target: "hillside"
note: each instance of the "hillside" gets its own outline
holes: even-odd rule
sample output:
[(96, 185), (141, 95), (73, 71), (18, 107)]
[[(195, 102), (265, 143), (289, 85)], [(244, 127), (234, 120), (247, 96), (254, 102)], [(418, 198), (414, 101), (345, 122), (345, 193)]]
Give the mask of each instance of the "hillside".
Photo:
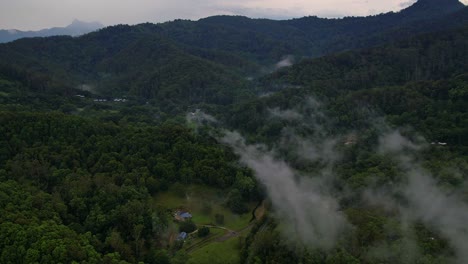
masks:
[(281, 70), (263, 78), (264, 86), (268, 90), (276, 86), (281, 88), (280, 82), (285, 85), (313, 87), (315, 93), (331, 96), (342, 91), (346, 92), (350, 90), (371, 88), (376, 86), (393, 85), (400, 85), (412, 81), (445, 79), (465, 73), (468, 66), (468, 54), (465, 48), (468, 43), (466, 36), (468, 28), (466, 27), (455, 31), (449, 31), (423, 35), (406, 40), (375, 48), (366, 49), (359, 51), (344, 52), (315, 59), (304, 60), (286, 69)]
[[(426, 101), (420, 101), (399, 106), (407, 100), (418, 100), (427, 96), (437, 96), (433, 100), (454, 100), (455, 108), (448, 107), (448, 102), (440, 103), (437, 107), (447, 106), (446, 114), (450, 116), (451, 111), (460, 111), (459, 105), (465, 100), (463, 96), (468, 65), (468, 54), (465, 48), (468, 44), (467, 34), (468, 28), (464, 29), (415, 37), (408, 40), (380, 47), (359, 51), (351, 51), (304, 61), (264, 77), (258, 82), (258, 95), (265, 95), (231, 107), (229, 114), (223, 113), (230, 125), (260, 139), (275, 140), (281, 131), (270, 125), (268, 117), (271, 113), (267, 110), (276, 108), (285, 109), (293, 108), (304, 98), (310, 96), (329, 103), (331, 111), (338, 111), (334, 125), (346, 129), (364, 129), (369, 125), (365, 119), (365, 109), (369, 107), (381, 114), (391, 114), (393, 110), (388, 112), (384, 109), (399, 109), (404, 112)], [(446, 123), (432, 123), (432, 130), (415, 123), (428, 118), (427, 113), (420, 113), (418, 117), (413, 117), (413, 123), (404, 124), (399, 122), (399, 125), (419, 126), (428, 138), (435, 140), (439, 137), (454, 143), (458, 141), (462, 145), (466, 147), (466, 140), (460, 141), (467, 129), (464, 122), (449, 125), (452, 129), (445, 130)], [(426, 85), (439, 90), (430, 95), (425, 91), (415, 95), (421, 91), (411, 89)], [(421, 106), (421, 110), (428, 110), (431, 105)], [(395, 91), (402, 93), (393, 99)], [(444, 130), (446, 134), (437, 132), (435, 129)], [(454, 94), (460, 94), (460, 99)], [(382, 99), (375, 98), (376, 94)], [(431, 115), (436, 114), (431, 110)], [(442, 118), (447, 120), (452, 118)], [(458, 131), (455, 136), (454, 131)]]
[(362, 18), (324, 19), (312, 17), (282, 21), (229, 16), (216, 16), (196, 21), (178, 20), (161, 24), (119, 25), (105, 28), (79, 37), (61, 36), (22, 39), (0, 45), (0, 211), (0, 263), (43, 263), (256, 264), (260, 263), (347, 264), (464, 264), (468, 262), (468, 102), (468, 9), (455, 0), (421, 0), (403, 11)]
[[(263, 19), (251, 19), (244, 17), (234, 17), (224, 16), (210, 17), (196, 22), (186, 21), (179, 21), (162, 24), (161, 29), (165, 35), (186, 45), (244, 54), (262, 61), (280, 60), (284, 55), (310, 56), (314, 57), (343, 50), (367, 47), (389, 41), (399, 39), (403, 36), (392, 35), (390, 40), (386, 34), (397, 29), (403, 30), (416, 24), (426, 24), (417, 30), (413, 30), (413, 34), (428, 32), (434, 29), (429, 27), (426, 22), (440, 19), (440, 27), (449, 22), (456, 12), (464, 12), (462, 20), (455, 27), (462, 25), (467, 21), (465, 6), (456, 0), (446, 1), (439, 0), (431, 1), (422, 0), (397, 13), (390, 13), (367, 17), (348, 17), (341, 19), (327, 19), (315, 17), (311, 17), (282, 21), (278, 21)], [(366, 40), (372, 35), (372, 40)]]
[[(347, 52), (304, 61), (263, 79), (261, 96), (234, 106), (219, 115), (232, 130), (239, 131), (244, 138), (230, 134), (226, 140), (240, 157), (242, 163), (253, 169), (258, 179), (265, 185), (274, 210), (274, 215), (252, 229), (241, 251), (241, 263), (249, 263), (274, 261), (284, 263), (466, 263), (464, 242), (468, 239), (462, 232), (468, 200), (466, 194), (468, 139), (468, 115), (466, 106), (468, 97), (466, 39), (467, 33), (465, 28), (455, 31), (414, 37), (406, 41), (362, 51)], [(454, 225), (445, 226), (448, 221)]]
[[(294, 55), (298, 58), (316, 56), (338, 51), (366, 47), (394, 41), (406, 36), (420, 33), (461, 27), (467, 20), (467, 10), (456, 1), (422, 1), (398, 13), (391, 13), (362, 18), (324, 19), (313, 17), (284, 21), (221, 16), (208, 18), (193, 22), (180, 20), (161, 24), (143, 24), (135, 26), (121, 25), (107, 28), (78, 38), (62, 37), (24, 39), (11, 43), (0, 45), (0, 58), (4, 68), (18, 68), (37, 79), (44, 75), (57, 87), (64, 86), (62, 93), (69, 94), (70, 88), (93, 87), (93, 92), (101, 95), (142, 97), (160, 104), (163, 99), (185, 107), (198, 103), (223, 104), (236, 102), (235, 93), (249, 95), (248, 80), (275, 69), (275, 64), (289, 55)], [(437, 5), (437, 8), (427, 9), (427, 5)], [(433, 27), (434, 20), (438, 22), (439, 27)]]

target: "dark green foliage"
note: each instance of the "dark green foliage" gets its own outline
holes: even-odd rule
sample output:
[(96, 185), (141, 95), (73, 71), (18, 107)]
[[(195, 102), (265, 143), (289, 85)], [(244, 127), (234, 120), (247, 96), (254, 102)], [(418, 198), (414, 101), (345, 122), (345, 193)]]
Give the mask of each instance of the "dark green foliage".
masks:
[[(336, 179), (333, 189), (339, 198), (340, 206), (354, 229), (345, 234), (332, 251), (308, 248), (297, 241), (283, 241), (292, 234), (279, 234), (281, 229), (271, 222), (254, 226), (241, 251), (242, 263), (415, 263), (412, 244), (421, 250), (423, 256), (417, 263), (449, 263), (455, 254), (452, 246), (432, 225), (417, 223), (411, 225), (404, 230), (398, 210), (369, 205), (363, 198), (369, 188), (383, 189), (403, 183), (407, 180), (394, 158), (376, 153), (375, 146), (379, 145), (379, 118), (384, 117), (390, 127), (399, 127), (405, 136), (415, 139), (421, 134), (430, 142), (436, 143), (421, 151), (419, 159), (423, 162), (424, 168), (431, 172), (439, 185), (450, 192), (464, 192), (467, 172), (467, 125), (466, 70), (468, 66), (466, 48), (466, 27), (457, 31), (421, 36), (407, 41), (369, 50), (344, 53), (303, 62), (263, 78), (265, 91), (277, 91), (268, 96), (251, 100), (235, 106), (226, 116), (231, 126), (241, 130), (250, 142), (264, 142), (275, 148), (280, 148), (279, 153), (291, 166), (307, 175), (319, 170), (321, 164), (299, 160), (293, 146), (281, 148), (278, 143), (284, 139), (282, 131), (284, 127), (291, 127), (301, 136), (313, 140), (314, 130), (307, 126), (308, 118), (319, 110), (326, 118), (309, 121), (321, 126), (322, 133), (327, 133), (331, 138), (353, 130), (359, 140), (348, 146), (338, 142), (337, 148), (343, 155), (333, 168)], [(282, 120), (272, 117), (271, 109), (295, 110), (303, 115), (301, 120)], [(317, 111), (307, 105), (307, 97), (318, 98), (323, 102)], [(398, 203), (404, 204), (408, 201), (396, 194)], [(461, 173), (455, 173), (447, 168), (457, 168)], [(446, 142), (447, 146), (441, 146), (436, 142)], [(232, 197), (237, 197), (235, 188)]]
[[(273, 68), (275, 63), (288, 55), (295, 55), (299, 58), (319, 56), (335, 52), (368, 47), (390, 42), (421, 33), (458, 28), (468, 21), (467, 9), (457, 1), (425, 1), (429, 2), (415, 5), (398, 13), (390, 13), (364, 18), (350, 17), (342, 19), (324, 19), (313, 17), (281, 21), (240, 17), (219, 16), (193, 21), (178, 20), (156, 25), (147, 23), (134, 26), (120, 25), (110, 27), (76, 38), (61, 36), (46, 38), (23, 39), (10, 43), (0, 45), (0, 75), (21, 82), (28, 91), (72, 95), (79, 93), (79, 89), (85, 88), (92, 92), (107, 96), (135, 96), (157, 105), (166, 113), (180, 113), (193, 104), (227, 105), (251, 97), (254, 89), (245, 77), (256, 77), (263, 73), (259, 66)], [(351, 71), (348, 78), (362, 78), (373, 79), (375, 72), (357, 76)], [(428, 76), (424, 68), (415, 73), (413, 77)], [(345, 65), (347, 58), (339, 58)], [(431, 68), (435, 71), (442, 69), (436, 66)], [(384, 77), (388, 73), (380, 72)], [(390, 72), (397, 75), (401, 72)], [(394, 55), (389, 53), (389, 59)]]
[(228, 196), (227, 205), (231, 210), (233, 212), (238, 214), (242, 214), (247, 212), (248, 210), (241, 193), (238, 189), (234, 189), (229, 192)]
[[(117, 27), (102, 31), (74, 40), (68, 37), (57, 37), (45, 39), (26, 39), (13, 43), (0, 46), (0, 55), (2, 62), (0, 69), (0, 75), (20, 81), (30, 91), (45, 93), (59, 93), (69, 95), (82, 94), (76, 87), (89, 87), (92, 91), (114, 96), (133, 95), (163, 106), (165, 112), (179, 111), (191, 104), (203, 103), (220, 104), (229, 104), (249, 93), (243, 80), (232, 70), (224, 66), (187, 53), (170, 41), (162, 38), (155, 32), (142, 32), (135, 28)], [(113, 31), (120, 32), (119, 37), (113, 36), (114, 42), (110, 42), (102, 37), (113, 33)], [(24, 56), (26, 53), (30, 58), (37, 56), (37, 62), (35, 67), (30, 67), (30, 60)], [(32, 47), (47, 47), (36, 53)], [(21, 55), (21, 60), (15, 57)], [(101, 46), (106, 48), (95, 48)]]
[(194, 232), (197, 228), (197, 226), (190, 220), (185, 220), (187, 221), (180, 222), (179, 225), (179, 232), (183, 232), (190, 233)]
[[(218, 132), (205, 127), (196, 127), (197, 135), (183, 125), (185, 113), (201, 108), (221, 120), (214, 126), (228, 126), (246, 134), (248, 142), (263, 142), (272, 147), (281, 139), (284, 127), (294, 127), (301, 136), (307, 137), (317, 132), (303, 121), (271, 119), (271, 109), (294, 109), (308, 116), (316, 112), (303, 104), (307, 97), (318, 97), (323, 103), (324, 117), (315, 120), (331, 137), (352, 129), (358, 135), (354, 145), (339, 147), (343, 155), (333, 166), (334, 179), (332, 191), (339, 194), (339, 207), (353, 227), (331, 250), (311, 249), (297, 241), (286, 241), (278, 224), (268, 215), (252, 225), (251, 231), (241, 244), (241, 263), (399, 263), (408, 234), (399, 227), (399, 214), (364, 205), (362, 198), (366, 188), (377, 186), (383, 188), (406, 181), (396, 163), (387, 156), (373, 151), (380, 133), (373, 125), (371, 116), (383, 116), (391, 126), (408, 127), (401, 131), (409, 136), (420, 133), (430, 141), (448, 143), (447, 147), (431, 146), (421, 152), (423, 165), (447, 191), (462, 195), (468, 169), (468, 142), (467, 11), (456, 1), (423, 0), (405, 11), (364, 18), (322, 19), (311, 17), (286, 21), (254, 20), (242, 17), (212, 17), (195, 22), (179, 20), (158, 25), (114, 26), (78, 38), (64, 37), (20, 40), (0, 47), (0, 263), (138, 263), (186, 263), (187, 255), (177, 251), (183, 247), (182, 240), (169, 247), (163, 237), (171, 221), (170, 208), (153, 206), (154, 196), (172, 186), (182, 197), (188, 184), (202, 184), (222, 189), (227, 207), (240, 214), (248, 211), (247, 204), (262, 197), (257, 183), (249, 170), (239, 168), (236, 155), (211, 137)], [(417, 263), (444, 263), (454, 255), (452, 246), (429, 226), (418, 223), (410, 227), (412, 238), (425, 256)], [(261, 75), (260, 65), (269, 67), (287, 54), (312, 57), (333, 52), (344, 52), (315, 59), (310, 59), (252, 82), (245, 78)], [(324, 166), (319, 162), (302, 161), (288, 149), (279, 149), (278, 153), (298, 172), (316, 172)], [(392, 254), (377, 257), (368, 251), (381, 245), (398, 250)], [(196, 230), (196, 225), (189, 221), (180, 223), (180, 231), (189, 233)], [(110, 99), (126, 95), (127, 103), (97, 102), (93, 99)], [(461, 29), (414, 37), (414, 33), (459, 28)], [(224, 225), (224, 214), (215, 214), (216, 225)], [(212, 208), (208, 202), (202, 205), (204, 213), (211, 214)], [(209, 228), (203, 227), (198, 232), (199, 237), (209, 235)], [(446, 167), (457, 167), (459, 174), (446, 171)], [(406, 36), (412, 37), (402, 42), (388, 43)], [(257, 93), (273, 93), (264, 97), (253, 97)], [(367, 49), (359, 51), (345, 51), (357, 47)], [(383, 47), (367, 48), (385, 42)]]
[(467, 85), (466, 70), (468, 66), (468, 53), (464, 47), (468, 45), (465, 28), (457, 31), (424, 36), (392, 45), (365, 51), (351, 52), (305, 61), (286, 70), (275, 73), (263, 79), (264, 91), (281, 90), (269, 96), (255, 99), (234, 106), (225, 115), (230, 125), (253, 137), (249, 139), (273, 142), (281, 137), (282, 128), (287, 125), (295, 125), (293, 121), (276, 120), (271, 118), (269, 109), (294, 109), (304, 104), (304, 98), (314, 96), (327, 105), (325, 112), (328, 117), (327, 126), (342, 129), (365, 129), (372, 125), (369, 116), (385, 115), (388, 121), (397, 126), (411, 125), (431, 141), (448, 142), (461, 148), (466, 145), (467, 126), (466, 121), (465, 92)]
[[(264, 79), (265, 87), (269, 90), (276, 86), (280, 89), (284, 87), (293, 86), (306, 87), (318, 95), (333, 96), (351, 90), (362, 90), (385, 85), (401, 85), (411, 81), (428, 80), (436, 80), (453, 77), (464, 73), (468, 65), (468, 53), (465, 48), (468, 44), (466, 37), (468, 27), (461, 30), (414, 38), (409, 40), (382, 47), (361, 51), (347, 52), (310, 60), (306, 60), (287, 69), (276, 73)], [(285, 83), (278, 87), (279, 81)]]
[(223, 225), (224, 223), (224, 215), (220, 214), (215, 214), (215, 221), (217, 225)]
[[(18, 262), (33, 263), (37, 262), (42, 263), (62, 263), (72, 261), (101, 262), (103, 258), (103, 254), (97, 250), (97, 238), (89, 232), (80, 234), (69, 227), (63, 224), (60, 218), (60, 214), (66, 211), (66, 207), (61, 200), (51, 195), (38, 190), (34, 187), (28, 187), (11, 180), (0, 183), (0, 200), (2, 211), (0, 215), (0, 232), (1, 236), (0, 249), (0, 259), (2, 263), (14, 263)], [(120, 257), (115, 257), (120, 261)]]
[(198, 232), (198, 236), (201, 237), (205, 237), (209, 235), (210, 233), (210, 229), (207, 227), (203, 227), (199, 229)]
[(152, 250), (145, 258), (145, 263), (156, 264), (171, 264), (171, 262), (167, 252), (163, 250)]
[[(0, 157), (1, 174), (0, 195), (2, 234), (6, 236), (0, 246), (2, 263), (23, 257), (32, 262), (41, 261), (49, 263), (79, 261), (100, 262), (121, 259), (131, 262), (145, 259), (150, 249), (158, 246), (168, 225), (170, 217), (165, 208), (155, 208), (151, 203), (151, 195), (165, 190), (168, 184), (177, 182), (181, 179), (182, 167), (192, 167), (195, 175), (187, 183), (208, 184), (226, 189), (234, 183), (238, 168), (232, 163), (236, 158), (224, 148), (217, 146), (209, 139), (195, 135), (180, 125), (148, 126), (118, 126), (112, 123), (103, 123), (57, 113), (43, 114), (0, 112), (0, 127), (2, 151)], [(180, 228), (187, 232), (192, 232), (197, 228), (191, 221)], [(54, 252), (36, 246), (48, 243), (57, 248)], [(160, 258), (159, 253), (150, 258), (153, 262)], [(206, 173), (207, 169), (215, 171), (212, 175)]]

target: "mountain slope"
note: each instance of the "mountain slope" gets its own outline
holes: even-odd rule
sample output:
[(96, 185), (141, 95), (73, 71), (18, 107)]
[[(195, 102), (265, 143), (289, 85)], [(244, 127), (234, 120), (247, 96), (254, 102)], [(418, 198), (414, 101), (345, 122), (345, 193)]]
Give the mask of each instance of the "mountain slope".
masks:
[(229, 104), (238, 97), (247, 92), (245, 82), (235, 71), (218, 63), (196, 56), (189, 54), (169, 40), (154, 35), (140, 32), (138, 27), (122, 26), (117, 26), (76, 39), (69, 37), (56, 37), (40, 39), (25, 39), (4, 45), (0, 52), (3, 67), (0, 67), (0, 75), (13, 76), (9, 72), (15, 72), (14, 68), (21, 69), (24, 82), (37, 81), (47, 77), (46, 85), (38, 84), (34, 85), (35, 91), (47, 93), (60, 92), (60, 86), (64, 87), (62, 93), (69, 94), (71, 86), (75, 88), (75, 92), (80, 87), (90, 87), (92, 91), (105, 96), (135, 96), (142, 97), (148, 100), (153, 100), (164, 109), (170, 106), (176, 108), (201, 103)]
[[(304, 19), (298, 26), (288, 25), (291, 21), (252, 20), (241, 17), (212, 17), (196, 22), (178, 21), (161, 25), (114, 26), (76, 38), (65, 36), (17, 40), (0, 46), (0, 222), (0, 263), (51, 263), (199, 263), (196, 253), (209, 260), (215, 255), (239, 256), (239, 263), (452, 263), (466, 247), (468, 156), (468, 28), (465, 9), (423, 20), (417, 18), (402, 25), (393, 20), (398, 14), (338, 20)], [(173, 240), (187, 225), (174, 223), (174, 210), (189, 210), (198, 228), (215, 223), (226, 228), (225, 232), (217, 227), (209, 237), (201, 238), (193, 233), (186, 243)], [(256, 81), (246, 80), (249, 74), (268, 74), (268, 65), (289, 52), (306, 57), (334, 51), (342, 52), (302, 61)], [(224, 133), (224, 128), (239, 131), (247, 138), (245, 143), (234, 133), (227, 133), (224, 143), (231, 141), (234, 152), (217, 141)], [(221, 203), (237, 213), (246, 210), (246, 204), (259, 204), (250, 214), (232, 215)], [(419, 174), (431, 182), (412, 182), (413, 174)], [(380, 151), (387, 140), (393, 152)], [(266, 94), (257, 97), (254, 93), (260, 85)], [(387, 25), (373, 25), (383, 17), (387, 19)], [(420, 134), (433, 144), (423, 144)], [(99, 95), (79, 90), (84, 87)], [(308, 238), (316, 238), (324, 242), (315, 243)], [(406, 36), (412, 36), (404, 41), (393, 42)], [(203, 119), (213, 125), (201, 126)], [(386, 45), (368, 48), (380, 42)], [(342, 51), (359, 47), (364, 50)], [(315, 30), (313, 23), (323, 23)], [(433, 33), (413, 36), (428, 31)]]
[[(458, 1), (421, 0), (412, 6), (398, 13), (390, 13), (370, 17), (335, 19), (322, 19), (314, 17), (283, 21), (226, 16), (217, 16), (195, 21), (178, 20), (156, 25), (147, 23), (135, 26), (120, 25), (106, 28), (77, 38), (65, 37), (55, 37), (43, 39), (25, 39), (0, 45), (0, 60), (3, 64), (2, 69), (17, 68), (36, 76), (47, 76), (48, 83), (58, 83), (54, 87), (67, 87), (68, 94), (71, 87), (91, 87), (94, 92), (108, 96), (135, 96), (150, 100), (156, 100), (158, 104), (181, 105), (185, 106), (202, 103), (219, 104), (231, 103), (252, 93), (248, 79), (273, 71), (276, 63), (287, 55), (295, 55), (299, 58), (312, 57), (339, 51), (362, 48), (392, 42), (409, 35), (461, 27), (468, 22), (467, 8), (460, 6)], [(441, 12), (432, 12), (443, 2), (445, 6)]]
[[(366, 130), (372, 126), (373, 116), (389, 116), (390, 120), (400, 126), (413, 126), (431, 140), (443, 140), (466, 150), (468, 145), (468, 126), (466, 113), (468, 61), (467, 39), (468, 27), (455, 31), (424, 35), (393, 44), (361, 51), (347, 52), (304, 61), (263, 78), (261, 84), (263, 88), (262, 94), (266, 94), (230, 108), (229, 112), (223, 114), (219, 119), (224, 119), (233, 128), (260, 140), (268, 140), (274, 142), (279, 139), (283, 124), (271, 123), (271, 109), (294, 109), (310, 96), (328, 104), (328, 111), (332, 113), (330, 119), (337, 132), (349, 129)], [(295, 119), (286, 121), (293, 123)]]
[(281, 82), (296, 86), (308, 86), (315, 87), (321, 92), (331, 95), (335, 92), (360, 89), (381, 85), (399, 85), (411, 81), (444, 79), (465, 73), (468, 68), (468, 50), (465, 48), (468, 44), (466, 36), (468, 32), (468, 26), (463, 29), (414, 37), (407, 40), (384, 46), (358, 51), (345, 52), (314, 59), (305, 60), (287, 69), (275, 73), (265, 78), (265, 87), (271, 87), (273, 83)]
[(77, 36), (85, 34), (99, 29), (104, 27), (101, 23), (95, 22), (83, 22), (75, 19), (71, 24), (65, 27), (57, 27), (36, 31), (32, 31), (8, 30), (0, 30), (0, 43), (10, 42), (19, 39), (23, 38), (38, 37), (45, 37), (62, 35)]
[(414, 17), (437, 16), (441, 16), (445, 14), (452, 13), (460, 10), (466, 6), (457, 0), (419, 0), (411, 6), (402, 11), (401, 13), (408, 17)]
[[(429, 25), (429, 21), (437, 20), (439, 24), (449, 24), (454, 13), (467, 8), (457, 0), (446, 1), (442, 0), (420, 0), (413, 5), (397, 13), (389, 13), (366, 17), (348, 17), (340, 19), (330, 19), (314, 17), (306, 17), (298, 19), (279, 21), (264, 19), (252, 19), (236, 16), (219, 16), (211, 17), (194, 22), (188, 21), (176, 21), (155, 26), (155, 30), (160, 30), (163, 34), (179, 43), (187, 45), (210, 49), (218, 49), (232, 52), (236, 52), (259, 59), (279, 60), (283, 56), (290, 54), (301, 56), (310, 56), (315, 57), (334, 52), (345, 50), (368, 47), (388, 42), (387, 32), (404, 29), (418, 23), (423, 25), (412, 31), (413, 34), (433, 32), (433, 28)], [(392, 35), (393, 40), (401, 39), (408, 36), (400, 36)], [(363, 41), (372, 36), (373, 40)], [(466, 14), (462, 15), (466, 18)]]

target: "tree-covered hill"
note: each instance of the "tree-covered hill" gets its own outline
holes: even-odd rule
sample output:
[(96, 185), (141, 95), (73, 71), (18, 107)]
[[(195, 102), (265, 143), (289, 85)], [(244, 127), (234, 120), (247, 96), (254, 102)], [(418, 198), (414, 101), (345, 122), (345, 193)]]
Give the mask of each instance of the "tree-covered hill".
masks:
[[(74, 89), (81, 88), (106, 96), (135, 96), (155, 101), (158, 105), (176, 104), (184, 107), (201, 103), (223, 105), (238, 101), (242, 97), (251, 95), (249, 78), (258, 76), (275, 69), (275, 63), (291, 54), (298, 58), (319, 56), (333, 52), (367, 47), (390, 42), (415, 34), (457, 28), (466, 24), (467, 18), (466, 8), (457, 1), (434, 1), (422, 0), (400, 12), (360, 18), (326, 19), (312, 17), (283, 21), (224, 16), (219, 16), (193, 21), (178, 20), (161, 24), (144, 24), (133, 26), (120, 25), (106, 28), (77, 38), (67, 37), (31, 38), (0, 45), (1, 74), (7, 76), (19, 71), (25, 79), (43, 81), (48, 85), (35, 85), (70, 95)], [(434, 20), (438, 26), (433, 26)]]
[[(235, 188), (245, 193), (238, 181), (250, 175), (234, 164), (235, 157), (231, 152), (208, 137), (194, 134), (188, 129), (179, 125), (147, 126), (117, 125), (55, 113), (41, 114), (13, 112), (0, 112), (0, 132), (2, 136), (0, 143), (0, 203), (1, 207), (0, 226), (0, 262), (5, 263), (72, 263), (136, 263), (141, 260), (147, 263), (160, 263), (155, 254), (166, 243), (164, 235), (172, 219), (172, 207), (156, 207), (152, 197), (156, 194), (166, 191), (171, 184), (202, 184), (228, 191)], [(248, 195), (234, 202), (249, 201)]]
[(400, 85), (412, 81), (445, 79), (465, 73), (468, 66), (468, 52), (466, 48), (468, 41), (466, 37), (468, 33), (467, 26), (461, 29), (414, 37), (407, 40), (379, 47), (357, 51), (345, 52), (314, 59), (305, 60), (286, 69), (281, 70), (263, 78), (265, 90), (283, 87), (280, 83), (285, 85), (314, 87), (314, 92), (319, 94), (333, 95), (340, 91), (344, 91), (370, 88), (375, 86), (390, 85)]
[(260, 97), (235, 105), (221, 115), (226, 116), (229, 124), (257, 137), (270, 140), (273, 135), (280, 136), (282, 123), (269, 122), (270, 109), (292, 109), (307, 97), (311, 96), (328, 103), (337, 128), (345, 129), (366, 129), (369, 125), (367, 108), (375, 111), (374, 115), (389, 115), (391, 120), (402, 126), (409, 125), (415, 127), (429, 139), (448, 141), (461, 147), (467, 147), (466, 134), (466, 111), (463, 105), (466, 101), (466, 76), (468, 67), (467, 38), (468, 27), (459, 30), (420, 36), (385, 46), (359, 51), (345, 52), (319, 58), (307, 60), (262, 78), (259, 84)]
[(12, 76), (11, 72), (21, 72), (20, 78), (33, 80), (47, 78), (49, 86), (37, 92), (52, 92), (56, 91), (67, 94), (70, 89), (75, 89), (75, 95), (79, 87), (90, 87), (89, 91), (111, 97), (126, 95), (143, 97), (148, 100), (153, 99), (160, 104), (167, 104), (171, 103), (182, 106), (204, 102), (222, 104), (231, 103), (246, 88), (243, 80), (234, 70), (217, 63), (185, 52), (169, 41), (152, 34), (137, 33), (138, 29), (125, 26), (121, 26), (76, 39), (69, 37), (59, 37), (39, 39), (24, 39), (11, 44), (7, 44), (1, 50), (3, 75)]
[[(221, 257), (234, 254), (241, 263), (267, 263), (440, 264), (465, 263), (468, 180), (468, 49), (467, 9), (455, 0), (421, 0), (404, 11), (363, 18), (323, 19), (313, 17), (284, 21), (218, 16), (195, 21), (179, 20), (162, 24), (118, 25), (76, 38), (62, 37), (23, 39), (0, 46), (0, 263), (190, 263), (189, 254), (208, 259), (208, 263), (217, 263), (209, 253), (218, 250)], [(172, 197), (167, 193), (188, 185), (197, 185), (202, 191), (217, 190), (221, 212), (244, 213), (248, 204), (262, 212), (243, 228), (211, 230), (215, 239), (191, 236), (200, 243), (178, 241)], [(303, 59), (290, 67), (278, 69), (273, 65), (285, 55), (295, 55)], [(224, 222), (224, 215), (217, 215), (203, 222)], [(182, 191), (176, 193), (188, 200), (195, 198)], [(197, 229), (191, 221), (180, 228)], [(211, 210), (207, 200), (200, 210)], [(224, 129), (239, 131), (245, 137), (229, 132)]]
[[(276, 214), (255, 226), (245, 241), (241, 253), (241, 261), (248, 263), (401, 263), (465, 263), (464, 244), (467, 239), (463, 230), (467, 202), (468, 134), (467, 92), (467, 30), (463, 29), (414, 37), (404, 41), (360, 51), (345, 52), (305, 61), (265, 77), (260, 85), (265, 93), (256, 98), (234, 106), (220, 115), (232, 129), (237, 129), (246, 137), (247, 147), (235, 145), (244, 162), (251, 166), (267, 186), (276, 180), (272, 175), (284, 178), (292, 177), (297, 186), (298, 195), (284, 194), (289, 200), (283, 201), (277, 193), (284, 189), (270, 186), (269, 196)], [(315, 212), (319, 204), (312, 201), (327, 202), (328, 194), (338, 202), (336, 213), (345, 217), (352, 226), (351, 231), (342, 233), (332, 249), (309, 245), (317, 240), (300, 237), (312, 227), (316, 236), (324, 235), (320, 221), (334, 223), (333, 214)], [(400, 131), (391, 135), (387, 142), (381, 138), (389, 131)], [(286, 191), (292, 189), (283, 178), (280, 182)], [(423, 207), (414, 206), (416, 200), (425, 202)], [(459, 230), (453, 233), (444, 228), (449, 221), (451, 230)], [(260, 141), (266, 145), (251, 151)], [(384, 153), (385, 144), (392, 149), (390, 153)], [(286, 173), (287, 169), (294, 170), (293, 176)], [(294, 215), (295, 203), (301, 204)], [(297, 220), (306, 218), (307, 225)], [(295, 227), (288, 229), (284, 226), (289, 224)], [(308, 218), (308, 211), (314, 216)]]
[[(211, 17), (194, 22), (188, 21), (178, 21), (161, 24), (160, 27), (166, 36), (176, 41), (187, 45), (218, 50), (224, 50), (235, 53), (240, 52), (262, 61), (273, 62), (286, 55), (292, 55), (314, 57), (333, 52), (367, 47), (406, 37), (398, 34), (389, 35), (390, 32), (397, 30), (403, 31), (410, 27), (413, 34), (429, 32), (435, 29), (428, 24), (436, 19), (442, 27), (457, 27), (467, 22), (466, 7), (457, 0), (445, 1), (437, 0), (433, 1), (423, 0), (397, 13), (389, 13), (366, 17), (348, 17), (341, 19), (327, 19), (315, 17), (307, 17), (283, 21), (277, 21), (265, 19), (250, 19), (246, 17), (219, 16)], [(461, 17), (453, 24), (453, 17)], [(423, 26), (413, 28), (417, 24)]]

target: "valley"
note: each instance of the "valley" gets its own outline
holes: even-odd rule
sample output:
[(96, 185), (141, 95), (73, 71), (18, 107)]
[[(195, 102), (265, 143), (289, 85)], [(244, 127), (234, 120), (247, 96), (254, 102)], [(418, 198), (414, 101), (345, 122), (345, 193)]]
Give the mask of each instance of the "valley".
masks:
[(114, 25), (80, 36), (59, 36), (24, 38), (0, 45), (0, 263), (149, 263), (168, 264), (239, 263), (410, 264), (460, 264), (468, 262), (468, 236), (466, 225), (468, 216), (468, 8), (458, 0), (420, 0), (400, 11), (363, 17), (321, 18), (313, 16), (287, 20), (253, 19), (241, 16), (218, 15), (197, 20), (177, 20), (156, 24)]

